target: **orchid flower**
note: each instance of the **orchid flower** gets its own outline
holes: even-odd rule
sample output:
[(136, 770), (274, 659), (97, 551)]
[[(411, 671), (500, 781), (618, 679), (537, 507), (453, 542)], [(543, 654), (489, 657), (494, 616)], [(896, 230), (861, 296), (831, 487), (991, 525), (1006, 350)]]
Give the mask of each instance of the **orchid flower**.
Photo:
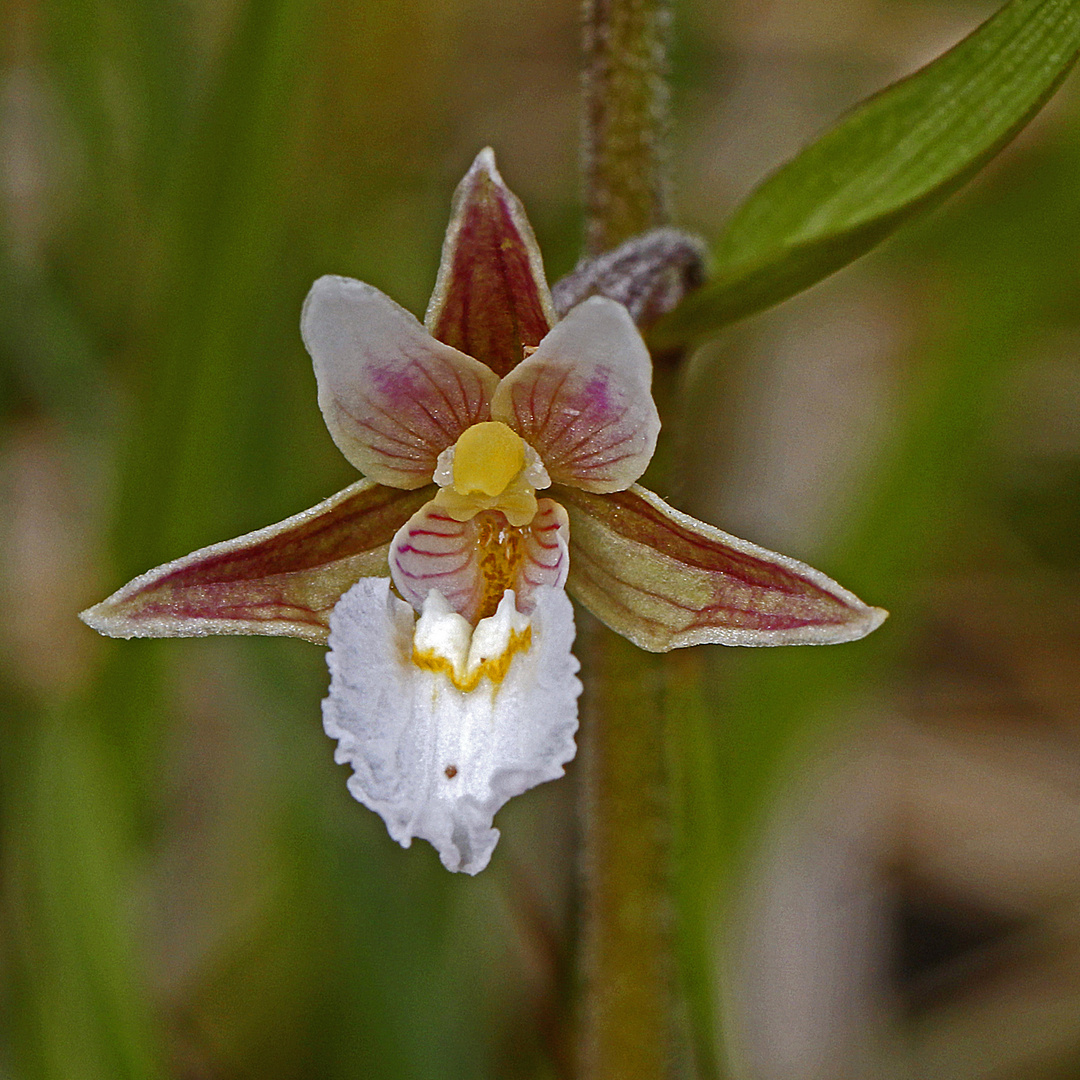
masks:
[(573, 754), (579, 692), (570, 593), (605, 623), (644, 649), (658, 651), (705, 642), (750, 645), (840, 642), (863, 637), (885, 618), (816, 570), (738, 539), (678, 511), (636, 483), (653, 455), (660, 424), (650, 391), (650, 354), (626, 308), (604, 296), (591, 296), (557, 319), (529, 221), (485, 149), (458, 187), (434, 293), (423, 324), (377, 289), (349, 278), (328, 276), (316, 281), (303, 307), (302, 336), (315, 365), (319, 403), (333, 440), (365, 478), (311, 509), (265, 529), (193, 553), (138, 577), (81, 618), (107, 636), (198, 636), (215, 633), (278, 634), (329, 644), (330, 690), (323, 707), (325, 730), (338, 741), (336, 760), (354, 767), (348, 786), (356, 798), (383, 816), (392, 837), (407, 848), (414, 836), (430, 840), (449, 869), (476, 873), (487, 865), (497, 839), (492, 817), (510, 797), (561, 774)]

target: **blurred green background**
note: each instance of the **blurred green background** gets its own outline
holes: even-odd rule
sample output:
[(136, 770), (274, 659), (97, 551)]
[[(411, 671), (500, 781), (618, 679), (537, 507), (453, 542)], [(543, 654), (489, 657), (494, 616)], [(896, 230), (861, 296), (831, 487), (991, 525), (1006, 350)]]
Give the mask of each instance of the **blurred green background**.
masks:
[[(310, 281), (327, 271), (366, 279), (421, 315), (434, 277), (452, 189), (478, 149), (489, 143), (535, 226), (552, 281), (573, 267), (579, 250), (577, 6), (512, 0), (229, 0), (5, 0), (0, 41), (0, 1079), (572, 1077), (574, 1071), (575, 774), (510, 803), (492, 866), (475, 880), (447, 874), (425, 843), (401, 852), (378, 819), (350, 799), (319, 720), (327, 678), (321, 649), (282, 640), (102, 641), (74, 615), (149, 566), (298, 512), (355, 478), (324, 430), (297, 320)], [(708, 693), (675, 698), (670, 735), (679, 970), (686, 998), (681, 1069), (770, 1080), (1067, 1078), (1080, 1072), (1080, 119), (1074, 77), (1021, 137), (959, 197), (858, 265), (704, 346), (680, 372), (685, 404), (668, 428), (671, 502), (728, 530), (812, 562), (893, 616), (870, 640), (832, 649), (698, 650)], [(993, 9), (949, 0), (681, 0), (674, 16), (671, 158), (678, 223), (708, 237), (759, 179), (856, 101), (938, 54)]]

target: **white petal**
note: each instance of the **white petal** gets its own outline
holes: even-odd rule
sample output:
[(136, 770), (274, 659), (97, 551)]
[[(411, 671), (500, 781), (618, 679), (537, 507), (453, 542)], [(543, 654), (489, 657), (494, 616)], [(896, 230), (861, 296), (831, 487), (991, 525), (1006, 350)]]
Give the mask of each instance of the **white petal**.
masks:
[(552, 481), (599, 493), (625, 489), (643, 473), (655, 449), (660, 422), (651, 394), (651, 360), (644, 342), (625, 308), (612, 300), (594, 296), (576, 307), (543, 339), (537, 349), (500, 382), (491, 403), (492, 417), (509, 425), (537, 451)]
[(389, 557), (391, 575), (398, 592), (419, 612), (431, 590), (438, 590), (454, 610), (472, 623), (492, 608), (508, 587), (515, 590), (521, 610), (532, 611), (534, 590), (544, 585), (562, 589), (569, 571), (569, 526), (566, 511), (552, 499), (539, 499), (535, 518), (526, 526), (511, 528), (500, 513), (486, 510), (465, 522), (456, 521), (434, 501), (425, 505), (395, 534)]
[(391, 836), (406, 848), (416, 836), (434, 844), (446, 868), (475, 874), (486, 866), (499, 836), (491, 819), (510, 797), (563, 774), (563, 766), (575, 753), (573, 737), (577, 727), (578, 663), (570, 651), (574, 635), (572, 608), (563, 590), (545, 587), (535, 591), (536, 608), (528, 618), (528, 648), (520, 648), (524, 618), (516, 609), (509, 591), (495, 615), (477, 625), (468, 666), (490, 661), (492, 651), (518, 641), (502, 680), (482, 676), (472, 690), (457, 689), (446, 671), (420, 666), (413, 660), (414, 632), (428, 648), (438, 649), (445, 628), (446, 651), (460, 663), (460, 625), (440, 622), (459, 618), (443, 605), (429, 603), (415, 632), (411, 607), (392, 595), (385, 579), (363, 579), (348, 591), (331, 614), (330, 691), (323, 705), (324, 728), (338, 743), (335, 759), (354, 768), (348, 787), (356, 798), (384, 818)]
[(411, 314), (372, 286), (345, 277), (325, 276), (315, 281), (305, 301), (301, 322), (302, 337), (315, 365), (319, 404), (334, 441), (352, 464), (373, 480), (394, 487), (413, 489), (429, 483), (439, 454), (454, 443), (464, 429), (489, 417), (489, 401), (498, 381), (494, 373), (480, 362), (434, 339)]

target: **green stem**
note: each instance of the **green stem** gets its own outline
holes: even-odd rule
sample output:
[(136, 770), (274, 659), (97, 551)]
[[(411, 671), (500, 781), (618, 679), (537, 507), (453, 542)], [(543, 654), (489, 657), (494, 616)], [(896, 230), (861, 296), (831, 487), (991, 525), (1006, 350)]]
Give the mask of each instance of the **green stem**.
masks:
[[(584, 994), (579, 1075), (586, 1080), (664, 1080), (672, 1075), (675, 1046), (671, 818), (665, 707), (667, 673), (662, 658), (646, 654), (600, 625), (589, 621), (584, 634), (587, 686), (581, 737), (584, 778), (582, 799), (583, 869), (582, 989)], [(667, 222), (667, 203), (662, 140), (666, 125), (666, 0), (584, 0), (586, 252), (596, 256), (636, 234)]]
[(666, 40), (670, 13), (666, 0), (584, 0), (584, 150), (587, 254), (598, 255), (636, 234), (667, 222), (668, 207), (663, 140), (667, 128)]
[(672, 910), (670, 880), (670, 813), (663, 704), (664, 672), (660, 657), (646, 654), (594, 621), (585, 636), (590, 664), (583, 736), (584, 923), (582, 940), (584, 989), (580, 1075), (588, 1080), (659, 1080), (670, 1075), (673, 1040)]

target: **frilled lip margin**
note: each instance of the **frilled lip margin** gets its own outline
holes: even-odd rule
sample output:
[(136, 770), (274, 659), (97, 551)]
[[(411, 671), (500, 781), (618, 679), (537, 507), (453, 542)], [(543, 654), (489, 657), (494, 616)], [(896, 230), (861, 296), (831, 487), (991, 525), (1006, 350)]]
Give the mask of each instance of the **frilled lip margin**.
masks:
[[(437, 648), (457, 638), (456, 615), (441, 602), (428, 604), (416, 624), (411, 607), (391, 594), (387, 579), (365, 579), (348, 592), (335, 610), (330, 638), (331, 689), (323, 704), (324, 728), (338, 743), (335, 760), (354, 768), (348, 787), (356, 799), (383, 817), (391, 837), (407, 848), (415, 836), (431, 842), (447, 869), (474, 874), (486, 866), (500, 834), (492, 826), (493, 815), (512, 797), (561, 775), (575, 753), (574, 736), (577, 728), (578, 664), (571, 651), (575, 631), (571, 606), (563, 590), (547, 586), (537, 589), (535, 608), (528, 619), (515, 610), (513, 594), (508, 592), (496, 615), (481, 622), (472, 638), (471, 655), (464, 668), (483, 667), (484, 659), (475, 655), (480, 636), (497, 656), (509, 660), (469, 692), (458, 689), (435, 663), (416, 665), (411, 654), (421, 639)], [(532, 641), (518, 651), (513, 645), (523, 631)], [(452, 659), (452, 645), (440, 659)]]

